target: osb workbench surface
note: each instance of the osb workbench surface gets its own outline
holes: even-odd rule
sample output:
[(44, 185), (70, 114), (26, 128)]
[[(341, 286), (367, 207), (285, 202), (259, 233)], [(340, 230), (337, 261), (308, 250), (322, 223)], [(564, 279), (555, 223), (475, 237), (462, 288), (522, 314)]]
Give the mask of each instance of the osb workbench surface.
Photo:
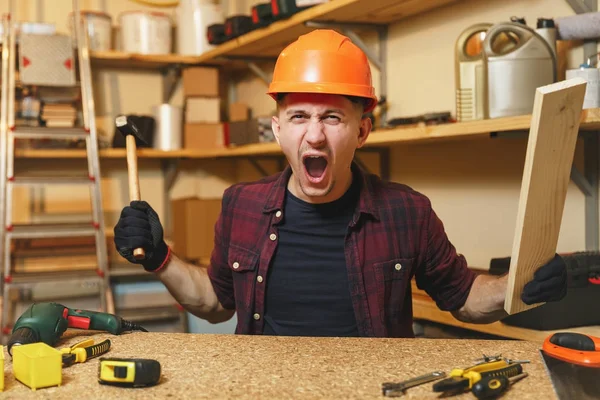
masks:
[[(400, 381), (435, 370), (442, 370), (449, 373), (452, 368), (465, 368), (483, 355), (499, 354), (512, 359), (532, 361), (522, 366), (529, 376), (514, 384), (503, 398), (508, 399), (551, 399), (556, 398), (540, 357), (537, 343), (520, 341), (488, 341), (433, 339), (305, 338), (229, 335), (153, 333), (136, 332), (117, 336), (98, 332), (92, 336), (96, 343), (110, 337), (113, 347), (104, 357), (154, 358), (162, 364), (162, 378), (157, 386), (141, 389), (119, 388), (98, 384), (98, 358), (63, 369), (63, 381), (62, 386), (40, 389), (35, 392), (13, 378), (12, 362), (5, 349), (5, 390), (0, 397), (8, 399), (77, 399), (94, 398), (113, 399), (186, 398), (285, 399), (296, 398), (325, 399), (383, 399), (381, 383), (385, 381)], [(403, 398), (434, 399), (441, 398), (440, 393), (434, 393), (431, 382), (408, 390)], [(64, 339), (55, 347), (62, 348), (89, 337), (89, 333)], [(472, 393), (467, 392), (450, 398), (474, 399)]]

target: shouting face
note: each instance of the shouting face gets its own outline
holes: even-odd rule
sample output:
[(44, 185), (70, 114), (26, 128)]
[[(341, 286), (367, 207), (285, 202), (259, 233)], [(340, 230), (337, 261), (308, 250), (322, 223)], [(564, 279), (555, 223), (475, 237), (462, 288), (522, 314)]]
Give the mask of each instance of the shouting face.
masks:
[(352, 175), (350, 167), (356, 150), (364, 144), (371, 129), (371, 119), (362, 117), (363, 112), (362, 105), (354, 103), (344, 96), (323, 94), (293, 93), (285, 96), (279, 105), (279, 111), (272, 121), (273, 132), (292, 169), (292, 175), (288, 187), (292, 194), (305, 201), (312, 203), (323, 203), (335, 200), (342, 196), (351, 184)]

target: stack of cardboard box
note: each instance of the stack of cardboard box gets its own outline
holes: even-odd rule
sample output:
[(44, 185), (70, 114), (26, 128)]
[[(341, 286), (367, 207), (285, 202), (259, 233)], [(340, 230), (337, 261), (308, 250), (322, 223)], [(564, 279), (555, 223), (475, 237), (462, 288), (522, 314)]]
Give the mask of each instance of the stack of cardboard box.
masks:
[(183, 90), (185, 98), (184, 148), (195, 149), (209, 149), (226, 147), (222, 115), (222, 99), (220, 95), (219, 68), (205, 67), (191, 67), (183, 69), (182, 74)]

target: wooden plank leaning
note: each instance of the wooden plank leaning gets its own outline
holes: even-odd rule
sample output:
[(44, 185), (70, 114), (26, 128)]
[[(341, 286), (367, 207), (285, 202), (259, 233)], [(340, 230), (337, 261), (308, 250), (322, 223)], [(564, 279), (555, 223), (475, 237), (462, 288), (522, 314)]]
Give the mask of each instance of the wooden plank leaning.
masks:
[(528, 305), (521, 301), (521, 294), (525, 284), (531, 280), (536, 270), (554, 257), (556, 250), (577, 139), (586, 85), (586, 81), (581, 78), (574, 78), (537, 88), (535, 96), (520, 194), (504, 308), (509, 315), (542, 305)]

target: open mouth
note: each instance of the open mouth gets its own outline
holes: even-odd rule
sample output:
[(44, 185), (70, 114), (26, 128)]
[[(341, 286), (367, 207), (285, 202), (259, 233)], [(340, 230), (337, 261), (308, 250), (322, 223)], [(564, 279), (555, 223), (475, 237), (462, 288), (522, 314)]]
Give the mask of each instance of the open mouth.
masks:
[(328, 162), (326, 158), (322, 156), (311, 155), (303, 158), (303, 161), (306, 172), (308, 178), (311, 182), (316, 183), (322, 181), (326, 171)]

